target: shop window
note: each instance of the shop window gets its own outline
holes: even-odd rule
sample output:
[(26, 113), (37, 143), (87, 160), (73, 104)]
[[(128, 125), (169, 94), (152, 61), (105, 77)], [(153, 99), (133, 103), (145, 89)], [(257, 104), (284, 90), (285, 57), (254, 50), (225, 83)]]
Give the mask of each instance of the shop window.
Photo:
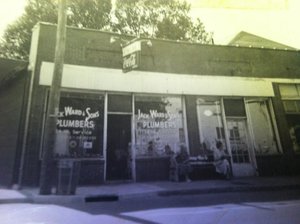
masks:
[(63, 94), (62, 92), (61, 96), (59, 110), (59, 116), (57, 120), (57, 126), (55, 147), (54, 152), (56, 157), (99, 157), (103, 155), (103, 126), (104, 100), (103, 96), (98, 96), (81, 94), (76, 96), (69, 93)]
[(279, 87), (280, 93), (282, 100), (285, 112), (289, 130), (290, 137), (292, 141), (294, 151), (298, 153), (300, 153), (300, 84), (280, 84)]
[(220, 99), (213, 97), (198, 97), (197, 100), (197, 114), (199, 130), (201, 145), (200, 156), (211, 156), (214, 148), (217, 141), (223, 142), (224, 147), (226, 146), (225, 141), (225, 137), (224, 128), (222, 120), (221, 107)]
[(185, 140), (183, 124), (182, 101), (180, 97), (149, 96), (135, 96), (135, 137), (136, 157), (142, 157), (162, 156), (170, 154), (170, 151), (177, 152), (179, 151), (180, 144), (185, 143)]
[(288, 113), (296, 113), (300, 114), (300, 100), (283, 100), (283, 104), (285, 112)]
[(296, 114), (288, 114), (286, 115), (289, 128), (289, 132), (292, 142), (293, 148), (295, 152), (300, 153), (300, 116)]
[(256, 154), (275, 154), (280, 152), (277, 144), (273, 126), (272, 123), (271, 113), (269, 105), (269, 100), (264, 98), (247, 98), (245, 101), (248, 112), (248, 118), (251, 134), (252, 134), (254, 147)]
[(283, 84), (279, 86), (280, 94), (281, 95), (284, 108), (285, 112), (288, 113), (292, 114), (296, 113), (300, 114), (300, 84)]
[(300, 97), (300, 84), (281, 84), (279, 87), (280, 93), (282, 98), (295, 97)]

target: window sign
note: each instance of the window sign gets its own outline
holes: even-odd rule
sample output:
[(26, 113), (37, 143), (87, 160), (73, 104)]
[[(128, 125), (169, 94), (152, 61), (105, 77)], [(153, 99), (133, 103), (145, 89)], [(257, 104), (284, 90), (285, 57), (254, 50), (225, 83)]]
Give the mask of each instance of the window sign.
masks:
[(98, 157), (102, 155), (103, 121), (103, 99), (99, 100), (84, 98), (65, 97), (61, 97), (60, 102), (59, 114), (57, 120), (56, 142), (55, 147), (55, 155), (58, 157)]
[(171, 151), (178, 152), (180, 144), (185, 142), (183, 127), (182, 103), (180, 97), (155, 97), (137, 96), (135, 102), (135, 115), (136, 145), (136, 156), (158, 156), (169, 155)]

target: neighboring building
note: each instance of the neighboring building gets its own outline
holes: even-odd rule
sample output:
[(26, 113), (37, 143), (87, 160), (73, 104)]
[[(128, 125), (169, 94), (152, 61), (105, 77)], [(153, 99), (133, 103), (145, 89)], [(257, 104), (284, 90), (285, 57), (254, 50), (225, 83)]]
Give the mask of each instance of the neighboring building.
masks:
[(0, 135), (0, 185), (10, 185), (17, 181), (17, 177), (21, 156), (24, 125), (25, 116), (26, 112), (26, 108), (29, 78), (27, 70), (28, 62), (6, 59), (0, 58)]
[[(122, 38), (117, 34), (86, 29), (68, 28), (60, 107), (60, 113), (58, 119), (55, 152), (55, 159), (74, 157), (81, 159), (80, 184), (99, 184), (106, 181), (117, 180), (147, 181), (154, 180), (168, 180), (169, 162), (168, 150), (178, 151), (181, 144), (185, 144), (193, 158), (198, 160), (211, 157), (211, 149), (217, 141), (222, 141), (232, 158), (233, 174), (237, 176), (295, 174), (300, 172), (300, 121), (300, 56), (298, 51), (228, 46), (205, 45), (181, 42), (151, 39), (151, 44), (147, 44), (148, 39), (141, 40), (141, 50), (140, 65), (136, 70), (124, 73), (122, 69), (122, 50), (118, 41), (111, 43), (111, 37)], [(26, 146), (24, 152), (22, 167), (17, 167), (14, 180), (21, 176), (23, 185), (38, 185), (43, 145), (46, 111), (49, 88), (52, 79), (56, 26), (49, 24), (40, 23), (34, 28), (29, 62), (30, 74), (33, 79), (32, 98), (29, 93), (30, 105), (28, 128), (25, 132)], [(127, 41), (134, 38), (126, 36)]]
[(283, 50), (296, 50), (295, 48), (276, 42), (259, 36), (243, 31), (242, 31), (236, 35), (229, 43), (228, 45), (233, 46), (249, 47), (262, 48), (280, 49)]

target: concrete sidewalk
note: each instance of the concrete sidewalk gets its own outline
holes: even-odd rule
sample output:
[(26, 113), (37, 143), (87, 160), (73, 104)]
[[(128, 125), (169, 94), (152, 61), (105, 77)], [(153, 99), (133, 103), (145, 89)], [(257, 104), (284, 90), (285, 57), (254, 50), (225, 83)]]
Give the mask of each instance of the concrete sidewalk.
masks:
[(108, 201), (129, 199), (135, 197), (166, 196), (192, 194), (218, 193), (227, 192), (260, 191), (282, 190), (293, 189), (300, 189), (300, 176), (294, 176), (290, 177), (258, 177), (236, 178), (229, 180), (199, 180), (191, 182), (171, 182), (167, 181), (155, 182), (133, 183), (111, 184), (105, 184), (98, 186), (77, 187), (76, 194), (74, 195), (39, 195), (39, 188), (25, 188), (21, 190), (5, 189), (0, 189), (0, 203), (55, 203), (53, 204), (80, 202), (84, 203), (91, 201)]

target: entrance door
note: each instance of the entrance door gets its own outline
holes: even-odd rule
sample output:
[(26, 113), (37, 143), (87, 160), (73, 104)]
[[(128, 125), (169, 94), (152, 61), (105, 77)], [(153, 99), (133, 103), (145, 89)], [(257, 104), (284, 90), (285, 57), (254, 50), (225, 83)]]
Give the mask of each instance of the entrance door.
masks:
[(107, 171), (106, 180), (126, 180), (131, 178), (131, 174), (130, 153), (129, 143), (131, 140), (131, 115), (110, 114), (108, 115), (107, 130)]
[(249, 140), (249, 135), (248, 135), (246, 119), (240, 118), (232, 118), (227, 120), (227, 125), (229, 137), (230, 148), (232, 159), (232, 167), (234, 176), (254, 176), (256, 171), (255, 166), (255, 158), (253, 155), (251, 146)]

